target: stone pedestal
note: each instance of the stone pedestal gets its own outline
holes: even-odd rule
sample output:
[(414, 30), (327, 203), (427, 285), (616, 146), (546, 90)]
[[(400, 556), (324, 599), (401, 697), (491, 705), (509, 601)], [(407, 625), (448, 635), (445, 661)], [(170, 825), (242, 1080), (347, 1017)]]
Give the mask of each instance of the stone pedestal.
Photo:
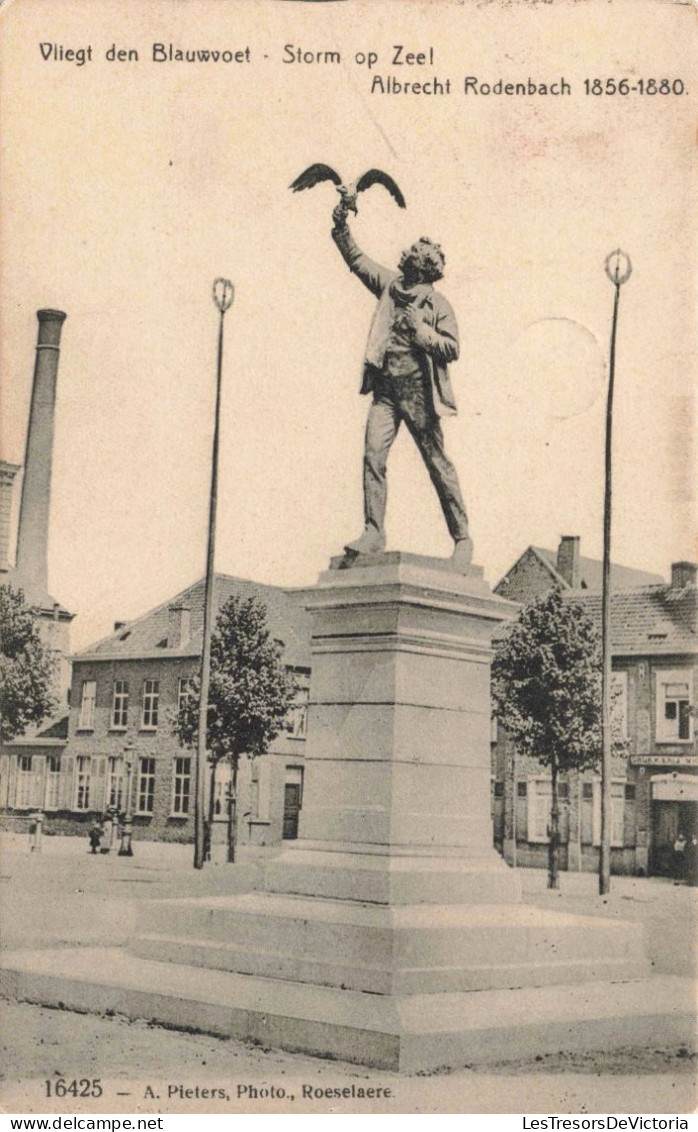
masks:
[(492, 631), (515, 607), (492, 595), (479, 570), (467, 578), (449, 573), (447, 562), (398, 553), (371, 556), (367, 564), (327, 571), (305, 596), (313, 619), (311, 700), (307, 730), (305, 787), (298, 840), (267, 873), (268, 890), (390, 905), (498, 903), (520, 899), (518, 879), (493, 849), (490, 809), (490, 668)]

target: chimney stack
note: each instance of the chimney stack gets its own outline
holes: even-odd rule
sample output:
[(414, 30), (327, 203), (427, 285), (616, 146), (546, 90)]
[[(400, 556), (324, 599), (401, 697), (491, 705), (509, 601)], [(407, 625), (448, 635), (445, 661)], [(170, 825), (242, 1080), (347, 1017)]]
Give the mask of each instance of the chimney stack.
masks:
[(684, 588), (689, 585), (696, 585), (697, 568), (696, 564), (688, 561), (681, 561), (672, 564), (671, 569), (671, 588)]
[(580, 536), (562, 536), (558, 547), (556, 567), (559, 574), (563, 577), (570, 587), (576, 589), (580, 587), (581, 580), (580, 575)]
[(61, 332), (66, 313), (55, 310), (38, 310), (37, 317), (39, 322), (31, 406), (26, 445), (17, 549), (16, 568), (18, 579), (28, 590), (44, 596), (48, 588), (48, 541), (56, 388)]
[(9, 569), (10, 534), (12, 515), (12, 507), (15, 476), (19, 470), (19, 466), (0, 460), (0, 574), (7, 573)]
[(190, 639), (191, 617), (191, 611), (189, 606), (185, 604), (174, 604), (168, 607), (168, 625), (167, 648), (176, 648), (186, 645)]

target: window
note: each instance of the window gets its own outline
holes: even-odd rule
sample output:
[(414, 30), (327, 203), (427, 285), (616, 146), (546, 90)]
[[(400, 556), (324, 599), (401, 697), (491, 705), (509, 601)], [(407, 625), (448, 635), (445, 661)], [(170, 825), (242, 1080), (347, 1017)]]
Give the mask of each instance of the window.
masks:
[(158, 725), (159, 699), (159, 680), (145, 679), (143, 686), (143, 695), (142, 728), (155, 729)]
[(90, 789), (90, 776), (91, 760), (90, 756), (77, 756), (76, 761), (75, 796), (75, 809), (85, 811), (89, 809)]
[(44, 806), (45, 809), (57, 809), (59, 800), (60, 766), (60, 758), (56, 755), (50, 755), (46, 757), (46, 772)]
[[(271, 768), (270, 761), (265, 755), (259, 758), (255, 758), (252, 763), (252, 776), (251, 811), (254, 821), (268, 823), (270, 819), (271, 793)], [(286, 767), (287, 773), (295, 774), (297, 768)]]
[(582, 796), (584, 800), (593, 800), (594, 792), (594, 787), (592, 782), (583, 782)]
[(80, 713), (78, 725), (80, 729), (92, 730), (94, 728), (96, 693), (96, 681), (92, 680), (82, 681), (82, 693)]
[(35, 776), (32, 757), (31, 755), (20, 755), (18, 758), (18, 771), (16, 793), (16, 806), (19, 808), (28, 808), (35, 805)]
[(176, 757), (174, 761), (174, 773), (172, 813), (176, 815), (187, 815), (189, 811), (191, 776), (191, 759), (187, 757)]
[(517, 784), (517, 796), (520, 798), (525, 798), (527, 795), (527, 785), (526, 781), (519, 781)]
[(656, 742), (686, 742), (692, 739), (691, 702), (692, 698), (692, 672), (685, 669), (672, 671), (657, 671), (656, 726)]
[(627, 801), (634, 801), (636, 794), (636, 789), (635, 784), (626, 784), (624, 792), (626, 802)]
[(529, 841), (544, 842), (549, 840), (548, 830), (552, 800), (552, 779), (538, 779), (529, 783), (528, 797), (527, 836)]
[[(528, 782), (527, 837), (529, 841), (538, 842), (547, 842), (549, 838), (549, 828), (551, 820), (552, 800), (552, 778), (541, 778)], [(569, 797), (569, 783), (558, 781), (558, 804), (561, 841), (566, 839), (564, 819), (566, 811), (564, 806)]]
[(154, 809), (155, 765), (155, 759), (151, 757), (140, 757), (139, 764), (137, 802), (137, 812), (141, 814), (152, 814)]
[(613, 741), (620, 742), (628, 739), (628, 671), (617, 671), (612, 673), (611, 684), (611, 720)]
[(307, 719), (309, 696), (309, 688), (300, 688), (297, 693), (295, 704), (291, 711), (291, 735), (295, 738), (305, 738), (307, 730)]
[(120, 811), (123, 807), (123, 773), (124, 769), (122, 757), (109, 757), (108, 762), (107, 797), (107, 803), (108, 807), (113, 807)]
[(231, 764), (226, 760), (220, 760), (211, 766), (211, 774), (216, 776), (213, 784), (214, 796), (213, 812), (215, 817), (225, 817), (228, 813), (228, 807), (232, 775)]
[(493, 785), (494, 789), (493, 793), (495, 798), (500, 798), (504, 797), (504, 781), (495, 781)]
[(192, 682), (191, 678), (180, 678), (178, 686), (178, 712), (180, 712), (191, 697), (192, 693)]
[[(621, 780), (612, 780), (611, 785), (611, 846), (616, 847), (622, 847), (624, 843), (624, 818), (625, 782)], [(593, 792), (593, 810), (592, 815), (593, 845), (600, 845), (601, 839), (601, 779), (595, 779), (592, 784)]]
[(114, 681), (113, 692), (112, 721), (112, 728), (118, 729), (127, 728), (128, 719), (129, 685), (127, 681), (121, 680)]

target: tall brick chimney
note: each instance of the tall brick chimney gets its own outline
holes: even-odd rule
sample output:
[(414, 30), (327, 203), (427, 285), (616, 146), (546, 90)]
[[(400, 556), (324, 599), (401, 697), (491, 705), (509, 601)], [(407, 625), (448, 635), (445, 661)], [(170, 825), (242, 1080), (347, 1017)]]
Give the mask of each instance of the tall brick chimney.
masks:
[(696, 584), (697, 568), (697, 564), (687, 561), (682, 561), (671, 564), (671, 588), (683, 588), (687, 586)]
[(556, 567), (558, 572), (572, 588), (580, 588), (580, 536), (562, 536), (558, 547)]
[(19, 470), (19, 466), (0, 460), (0, 575), (8, 572), (10, 565), (9, 558), (12, 509), (15, 476)]
[(54, 310), (38, 310), (37, 315), (39, 324), (29, 424), (26, 443), (16, 562), (16, 571), (18, 578), (28, 591), (45, 594), (48, 588), (48, 541), (56, 388), (61, 332), (66, 313)]

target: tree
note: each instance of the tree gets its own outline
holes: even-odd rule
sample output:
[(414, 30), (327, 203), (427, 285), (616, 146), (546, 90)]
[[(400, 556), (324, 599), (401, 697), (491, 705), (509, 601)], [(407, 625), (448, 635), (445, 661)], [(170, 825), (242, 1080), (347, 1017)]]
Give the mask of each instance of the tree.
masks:
[(552, 792), (549, 832), (549, 888), (559, 888), (558, 852), (560, 840), (558, 783), (560, 772), (597, 768), (601, 754), (601, 659), (598, 632), (581, 604), (563, 601), (560, 591), (555, 589), (522, 609), (492, 663), (492, 691), (494, 712), (521, 754), (531, 756), (550, 769)]
[[(237, 826), (237, 775), (241, 755), (260, 756), (266, 754), (270, 745), (284, 727), (297, 690), (296, 682), (281, 661), (281, 646), (271, 638), (267, 627), (265, 606), (258, 599), (231, 597), (220, 609), (211, 642), (211, 675), (207, 722), (207, 748), (212, 770), (212, 784), (209, 808), (209, 822), (213, 817), (214, 788), (216, 767), (223, 759), (231, 763), (231, 796), (229, 814), (228, 861), (234, 861)], [(186, 746), (195, 746), (198, 736), (200, 678), (197, 674), (190, 682), (188, 695), (181, 704), (175, 724), (175, 731)]]
[(23, 592), (3, 583), (0, 587), (0, 741), (7, 742), (24, 733), (31, 724), (38, 725), (56, 709), (56, 701), (53, 691), (55, 659), (41, 639), (36, 616), (25, 600)]

